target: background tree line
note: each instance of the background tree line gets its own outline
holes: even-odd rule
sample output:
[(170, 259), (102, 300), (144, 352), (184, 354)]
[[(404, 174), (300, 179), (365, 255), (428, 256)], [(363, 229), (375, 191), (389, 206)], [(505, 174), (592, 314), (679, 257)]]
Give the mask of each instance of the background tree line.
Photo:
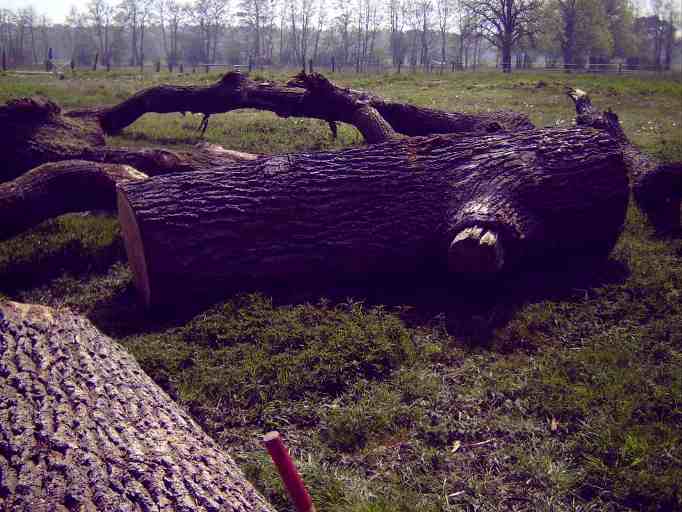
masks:
[(83, 10), (72, 8), (64, 23), (53, 23), (31, 6), (15, 10), (0, 9), (0, 45), (9, 65), (44, 64), (52, 47), (55, 60), (89, 67), (97, 57), (100, 64), (118, 66), (163, 61), (166, 65), (252, 62), (255, 66), (274, 65), (303, 67), (311, 60), (317, 65), (364, 71), (380, 66), (419, 68), (474, 68), (484, 63), (497, 63), (507, 72), (516, 67), (529, 67), (544, 57), (546, 62), (572, 67), (614, 61), (669, 70), (680, 52), (680, 12), (675, 0), (652, 0), (649, 15), (640, 15), (629, 0), (333, 0), (262, 0), (196, 0), (184, 3), (177, 0), (124, 0), (118, 4), (107, 0), (91, 0)]

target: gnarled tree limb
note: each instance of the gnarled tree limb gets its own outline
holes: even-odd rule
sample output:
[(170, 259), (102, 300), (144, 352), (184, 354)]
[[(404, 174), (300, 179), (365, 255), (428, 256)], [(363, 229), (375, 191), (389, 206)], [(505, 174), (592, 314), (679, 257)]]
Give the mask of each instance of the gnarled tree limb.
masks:
[(680, 230), (680, 207), (682, 203), (682, 162), (660, 164), (642, 152), (629, 140), (621, 126), (617, 115), (611, 111), (599, 112), (594, 108), (588, 94), (582, 90), (569, 88), (566, 94), (574, 101), (577, 113), (576, 124), (606, 130), (618, 141), (623, 152), (624, 160), (628, 168), (631, 186), (638, 205), (646, 215), (659, 234)]
[[(475, 114), (450, 113), (402, 103), (391, 102), (365, 92), (340, 88), (318, 74), (301, 74), (284, 86), (271, 82), (256, 82), (238, 73), (231, 72), (223, 76), (219, 82), (209, 86), (184, 86), (162, 85), (144, 89), (116, 106), (106, 109), (99, 109), (94, 113), (106, 133), (116, 133), (132, 123), (146, 113), (193, 112), (207, 114), (223, 113), (242, 108), (252, 108), (271, 111), (280, 116), (307, 117), (348, 123), (357, 127), (368, 142), (379, 142), (393, 137), (395, 132), (411, 136), (435, 133), (489, 133), (534, 128), (526, 115), (512, 112), (498, 112)], [(82, 110), (74, 114), (80, 117), (90, 115)]]

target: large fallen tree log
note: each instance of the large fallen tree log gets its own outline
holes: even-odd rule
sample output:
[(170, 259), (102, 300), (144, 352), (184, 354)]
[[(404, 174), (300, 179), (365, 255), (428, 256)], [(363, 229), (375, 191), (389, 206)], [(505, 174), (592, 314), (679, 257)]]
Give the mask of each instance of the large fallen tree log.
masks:
[(124, 511), (181, 511), (270, 512), (274, 511), (246, 480), (230, 457), (221, 451), (213, 440), (144, 373), (132, 356), (116, 343), (100, 333), (85, 319), (76, 315), (39, 306), (0, 302), (0, 510), (21, 512), (38, 512), (55, 510)]
[(252, 279), (298, 283), (312, 276), (359, 276), (386, 273), (410, 273), (424, 269), (449, 268), (451, 273), (492, 276), (525, 261), (561, 259), (578, 253), (605, 256), (615, 243), (623, 225), (629, 194), (626, 170), (618, 143), (605, 131), (586, 128), (540, 130), (472, 138), (449, 135), (395, 140), (367, 147), (336, 152), (277, 156), (231, 165), (221, 170), (161, 176), (119, 186), (119, 218), (136, 284), (146, 304), (179, 300), (189, 289), (208, 290)]
[(141, 91), (116, 106), (92, 111), (84, 110), (75, 111), (69, 115), (78, 117), (97, 118), (106, 133), (116, 133), (147, 113), (194, 112), (209, 115), (247, 108), (271, 111), (282, 117), (305, 117), (321, 119), (330, 122), (344, 122), (356, 126), (368, 143), (380, 142), (392, 137), (395, 132), (410, 136), (426, 135), (437, 133), (487, 133), (522, 130), (534, 128), (527, 115), (509, 111), (473, 114), (452, 113), (386, 100), (370, 93), (337, 87), (320, 74), (300, 74), (286, 85), (269, 82), (257, 82), (232, 71), (210, 86), (191, 86), (159, 85)]

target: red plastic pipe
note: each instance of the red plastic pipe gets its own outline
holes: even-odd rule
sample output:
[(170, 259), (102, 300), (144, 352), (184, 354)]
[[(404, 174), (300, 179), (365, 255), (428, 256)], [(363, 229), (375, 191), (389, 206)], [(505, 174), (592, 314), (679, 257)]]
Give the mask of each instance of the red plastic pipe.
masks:
[(284, 483), (286, 489), (297, 511), (298, 512), (315, 512), (315, 507), (302, 479), (288, 451), (282, 440), (281, 435), (276, 430), (268, 433), (263, 437), (263, 441)]

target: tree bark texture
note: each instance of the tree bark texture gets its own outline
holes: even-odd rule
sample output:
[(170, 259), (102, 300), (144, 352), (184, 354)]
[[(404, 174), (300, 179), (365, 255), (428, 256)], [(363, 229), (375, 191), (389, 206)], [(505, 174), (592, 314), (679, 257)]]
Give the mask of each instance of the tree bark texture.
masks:
[(0, 183), (0, 240), (13, 236), (45, 220), (65, 213), (92, 210), (116, 210), (116, 185), (127, 181), (147, 179), (146, 175), (127, 165), (115, 164), (102, 164), (78, 160), (70, 160), (56, 163), (44, 164), (9, 182)]
[(220, 170), (162, 176), (119, 186), (119, 217), (136, 284), (146, 304), (178, 300), (186, 288), (206, 289), (246, 280), (283, 280), (293, 283), (308, 276), (360, 276), (440, 268), (467, 275), (494, 275), (521, 262), (541, 258), (548, 261), (577, 252), (604, 256), (610, 251), (622, 228), (629, 196), (627, 176), (619, 147), (610, 135), (600, 130), (577, 128), (526, 131), (515, 134), (465, 138), (454, 135), (404, 139), (362, 148), (335, 152), (276, 156), (232, 165)]
[(393, 137), (395, 132), (410, 136), (425, 135), (436, 133), (490, 133), (534, 128), (526, 115), (513, 112), (497, 112), (477, 114), (451, 113), (389, 101), (365, 92), (339, 88), (318, 73), (300, 75), (285, 86), (270, 82), (256, 82), (238, 73), (230, 72), (212, 86), (181, 86), (161, 85), (143, 90), (116, 106), (96, 112), (105, 133), (116, 133), (132, 123), (146, 113), (194, 112), (207, 115), (227, 112), (243, 108), (252, 108), (271, 111), (282, 117), (307, 117), (348, 123), (357, 127), (369, 143), (380, 142)]
[(222, 452), (211, 438), (144, 373), (132, 356), (116, 343), (102, 334), (87, 320), (71, 313), (38, 306), (0, 302), (0, 495), (0, 509), (19, 512), (37, 512), (57, 510), (120, 511), (238, 511), (270, 512), (274, 511), (245, 479), (231, 458)]
[(2, 132), (0, 139), (0, 152), (3, 158), (3, 165), (0, 171), (0, 181), (10, 180), (33, 168), (46, 162), (77, 158), (85, 148), (96, 147), (104, 144), (104, 136), (98, 125), (63, 116), (59, 106), (45, 98), (36, 97), (13, 100), (0, 107), (0, 125)]

